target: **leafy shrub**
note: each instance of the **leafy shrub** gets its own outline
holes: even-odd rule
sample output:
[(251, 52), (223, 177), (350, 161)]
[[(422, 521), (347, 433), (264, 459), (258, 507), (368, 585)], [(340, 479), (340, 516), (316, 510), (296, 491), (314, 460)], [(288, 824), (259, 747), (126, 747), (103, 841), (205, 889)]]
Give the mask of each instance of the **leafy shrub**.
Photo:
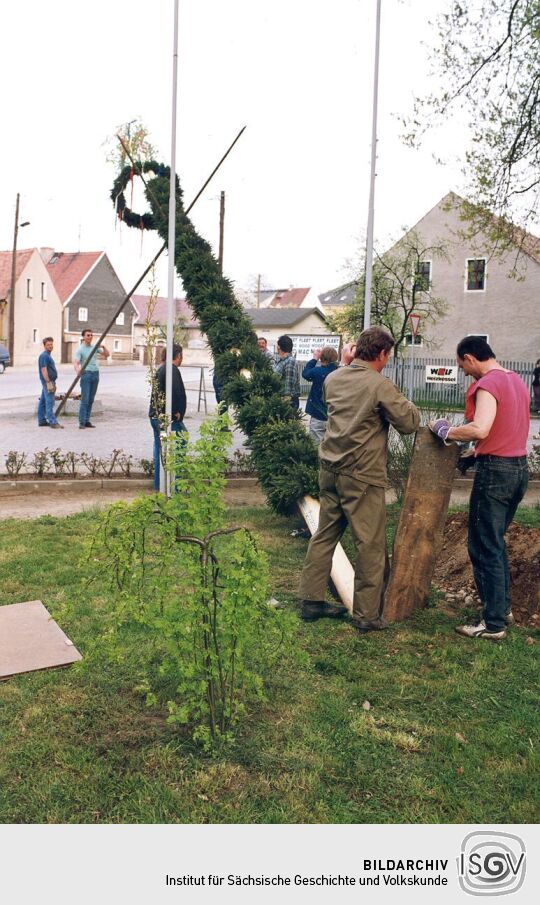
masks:
[(103, 656), (117, 661), (132, 655), (138, 665), (138, 689), (144, 692), (149, 705), (166, 703), (170, 722), (187, 726), (194, 737), (208, 747), (230, 737), (248, 705), (265, 697), (265, 676), (273, 675), (282, 661), (292, 655), (293, 617), (284, 611), (268, 607), (268, 568), (266, 558), (254, 537), (245, 528), (225, 525), (226, 508), (222, 497), (229, 434), (223, 431), (226, 415), (205, 423), (201, 430), (201, 439), (189, 445), (182, 436), (172, 435), (167, 444), (167, 465), (175, 475), (175, 491), (169, 500), (160, 494), (137, 499), (132, 503), (117, 503), (99, 517), (84, 566), (86, 577), (81, 594), (101, 602), (100, 629), (88, 661)]
[(12, 450), (7, 453), (5, 460), (5, 464), (7, 472), (11, 476), (17, 476), (20, 472), (26, 463), (27, 459), (26, 453)]

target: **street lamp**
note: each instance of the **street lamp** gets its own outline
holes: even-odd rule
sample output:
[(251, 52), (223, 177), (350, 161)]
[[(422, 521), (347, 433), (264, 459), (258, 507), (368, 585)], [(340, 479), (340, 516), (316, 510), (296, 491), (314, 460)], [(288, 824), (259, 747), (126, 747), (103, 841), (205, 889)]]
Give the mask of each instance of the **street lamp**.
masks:
[(30, 225), (29, 221), (25, 221), (19, 225), (19, 212), (20, 194), (17, 192), (14, 232), (14, 236), (12, 257), (11, 280), (9, 320), (9, 347), (11, 364), (13, 367), (15, 354), (14, 350), (15, 326), (15, 297), (16, 275), (16, 257), (18, 229)]

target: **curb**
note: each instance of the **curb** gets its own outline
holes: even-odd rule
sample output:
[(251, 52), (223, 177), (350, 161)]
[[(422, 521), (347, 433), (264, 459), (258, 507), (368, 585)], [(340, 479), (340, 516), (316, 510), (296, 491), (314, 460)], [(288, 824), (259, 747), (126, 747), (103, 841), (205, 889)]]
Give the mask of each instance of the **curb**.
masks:
[[(0, 498), (13, 497), (19, 495), (57, 493), (96, 492), (104, 491), (141, 490), (152, 489), (153, 483), (152, 478), (103, 478), (83, 478), (77, 479), (69, 478), (61, 479), (0, 480)], [(234, 477), (227, 479), (226, 485), (227, 489), (248, 490), (259, 486), (257, 479), (252, 477)]]

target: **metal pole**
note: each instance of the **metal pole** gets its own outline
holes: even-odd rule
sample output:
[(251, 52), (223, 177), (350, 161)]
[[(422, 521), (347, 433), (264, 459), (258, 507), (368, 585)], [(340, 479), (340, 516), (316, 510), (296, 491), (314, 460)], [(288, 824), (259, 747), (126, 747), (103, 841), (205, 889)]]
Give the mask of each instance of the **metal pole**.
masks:
[(378, 82), (379, 67), (381, 0), (377, 0), (376, 25), (375, 54), (373, 91), (372, 133), (371, 152), (371, 167), (366, 249), (364, 307), (364, 330), (370, 326), (371, 316), (371, 300), (373, 257), (374, 212), (375, 178), (377, 143)]
[(411, 353), (409, 363), (409, 398), (412, 403), (413, 400), (414, 376), (414, 362), (415, 340), (415, 336), (413, 333), (412, 340)]
[[(167, 429), (169, 430), (172, 419), (172, 372), (174, 317), (175, 246), (176, 208), (176, 140), (177, 106), (178, 43), (178, 30), (179, 0), (174, 0), (173, 55), (171, 129), (170, 180), (169, 201), (168, 240), (168, 297), (166, 347), (167, 352), (166, 367), (166, 403), (165, 408)], [(170, 474), (167, 474), (166, 491), (169, 497), (171, 492), (170, 481)]]
[(11, 281), (10, 298), (9, 321), (9, 338), (8, 340), (11, 364), (13, 366), (15, 362), (14, 344), (15, 332), (15, 300), (16, 278), (16, 261), (17, 241), (19, 218), (19, 212), (20, 194), (17, 192), (16, 201), (16, 206), (13, 247), (11, 267)]

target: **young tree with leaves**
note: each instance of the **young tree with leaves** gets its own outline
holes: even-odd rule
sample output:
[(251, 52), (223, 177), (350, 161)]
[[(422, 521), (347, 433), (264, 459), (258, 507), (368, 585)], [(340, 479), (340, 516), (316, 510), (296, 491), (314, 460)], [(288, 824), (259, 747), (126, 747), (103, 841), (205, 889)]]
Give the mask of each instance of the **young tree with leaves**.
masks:
[[(371, 317), (372, 323), (384, 326), (389, 330), (395, 341), (394, 354), (399, 356), (406, 336), (411, 333), (410, 313), (419, 313), (424, 323), (434, 324), (444, 315), (447, 306), (445, 300), (433, 293), (426, 264), (436, 259), (448, 259), (448, 254), (443, 243), (428, 244), (416, 231), (410, 230), (400, 241), (384, 254), (375, 253), (373, 272)], [(364, 306), (364, 275), (357, 282), (357, 301), (330, 317), (331, 329), (354, 338), (363, 330)]]
[(433, 74), (443, 86), (439, 91), (417, 100), (413, 118), (406, 123), (408, 130), (407, 141), (417, 145), (427, 129), (446, 120), (458, 106), (468, 114), (472, 140), (465, 159), (470, 202), (463, 211), (472, 234), (482, 230), (502, 252), (515, 244), (525, 250), (530, 239), (524, 230), (538, 223), (540, 185), (540, 0), (452, 0), (448, 12), (437, 18), (438, 41), (432, 48)]

